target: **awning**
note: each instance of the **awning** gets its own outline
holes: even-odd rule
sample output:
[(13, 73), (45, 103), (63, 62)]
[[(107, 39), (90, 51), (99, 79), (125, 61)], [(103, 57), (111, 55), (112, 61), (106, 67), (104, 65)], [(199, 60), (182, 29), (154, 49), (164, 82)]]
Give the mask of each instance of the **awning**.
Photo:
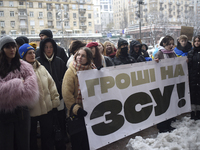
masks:
[(75, 31), (82, 31), (82, 29), (72, 29)]
[(10, 30), (10, 32), (16, 32), (18, 30)]

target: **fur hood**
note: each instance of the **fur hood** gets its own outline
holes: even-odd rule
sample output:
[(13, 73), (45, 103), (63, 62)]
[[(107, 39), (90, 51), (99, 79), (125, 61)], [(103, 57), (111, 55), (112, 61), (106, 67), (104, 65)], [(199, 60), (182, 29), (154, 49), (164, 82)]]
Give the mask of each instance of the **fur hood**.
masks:
[(21, 63), (20, 70), (15, 70), (14, 72), (10, 72), (5, 78), (0, 78), (0, 111), (6, 111), (4, 112), (13, 111), (16, 107), (21, 106), (25, 106), (32, 107), (38, 100), (39, 96), (39, 92), (38, 88), (37, 79), (32, 66), (26, 62), (22, 60), (20, 60)]

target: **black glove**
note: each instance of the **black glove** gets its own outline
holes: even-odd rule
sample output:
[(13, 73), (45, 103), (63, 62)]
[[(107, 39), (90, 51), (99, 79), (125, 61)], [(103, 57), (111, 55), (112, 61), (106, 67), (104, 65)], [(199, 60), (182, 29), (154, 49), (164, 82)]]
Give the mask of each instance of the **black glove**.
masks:
[(146, 61), (145, 57), (142, 55), (141, 55), (137, 58), (137, 62), (142, 62)]
[(96, 68), (99, 70), (104, 67), (102, 66)]
[(80, 117), (85, 117), (87, 114), (87, 112), (81, 108), (79, 108), (77, 112), (77, 116)]

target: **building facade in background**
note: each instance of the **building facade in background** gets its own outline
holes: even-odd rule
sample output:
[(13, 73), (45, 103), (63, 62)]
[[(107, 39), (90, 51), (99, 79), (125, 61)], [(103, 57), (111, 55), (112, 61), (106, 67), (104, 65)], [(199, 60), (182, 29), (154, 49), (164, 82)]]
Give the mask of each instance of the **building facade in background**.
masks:
[(93, 7), (94, 17), (94, 21), (95, 33), (101, 33), (101, 6), (100, 8), (101, 4), (100, 6), (100, 0), (93, 0), (94, 6)]
[(110, 30), (114, 28), (113, 23), (113, 2), (116, 0), (100, 0), (101, 21), (101, 26), (102, 32), (105, 31), (106, 31)]
[(71, 33), (95, 33), (94, 24), (93, 0), (33, 0), (4, 0), (0, 2), (0, 28), (1, 34), (27, 34), (38, 35), (42, 29), (51, 29), (54, 34)]

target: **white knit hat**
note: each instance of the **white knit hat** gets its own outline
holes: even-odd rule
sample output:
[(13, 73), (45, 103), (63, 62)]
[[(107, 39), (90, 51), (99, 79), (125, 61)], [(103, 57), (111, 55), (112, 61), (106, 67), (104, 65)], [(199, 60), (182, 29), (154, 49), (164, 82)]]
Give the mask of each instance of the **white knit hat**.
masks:
[(9, 36), (2, 36), (4, 37), (0, 38), (0, 50), (2, 50), (3, 46), (8, 43), (15, 43), (16, 44), (15, 40)]

